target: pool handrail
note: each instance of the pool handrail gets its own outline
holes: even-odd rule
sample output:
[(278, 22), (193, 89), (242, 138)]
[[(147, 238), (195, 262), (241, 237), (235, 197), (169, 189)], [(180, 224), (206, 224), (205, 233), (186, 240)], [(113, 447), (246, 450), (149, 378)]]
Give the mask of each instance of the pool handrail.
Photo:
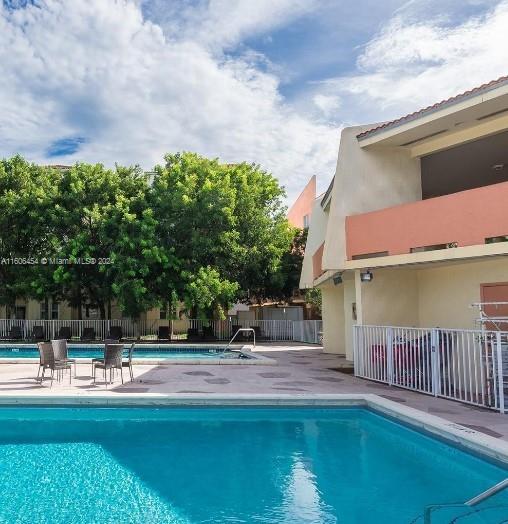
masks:
[(224, 353), (229, 349), (232, 343), (236, 337), (240, 332), (251, 332), (253, 335), (253, 348), (257, 347), (256, 346), (256, 334), (254, 329), (252, 328), (239, 328), (234, 334), (224, 349), (223, 352)]
[[(424, 509), (423, 520), (424, 524), (431, 524), (431, 514), (433, 510), (456, 507), (473, 507), (502, 491), (508, 487), (508, 478), (506, 478), (465, 502), (458, 503), (438, 504), (429, 505)], [(421, 516), (421, 514), (414, 522), (416, 522)]]

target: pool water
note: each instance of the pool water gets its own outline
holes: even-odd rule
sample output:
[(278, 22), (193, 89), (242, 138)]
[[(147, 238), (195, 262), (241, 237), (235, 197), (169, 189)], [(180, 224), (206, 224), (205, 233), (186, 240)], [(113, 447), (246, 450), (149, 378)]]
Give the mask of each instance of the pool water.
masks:
[[(174, 346), (150, 344), (144, 344), (135, 347), (133, 358), (156, 358), (160, 359), (169, 358), (176, 358), (181, 359), (190, 358), (195, 359), (240, 358), (240, 353), (231, 351), (223, 352), (224, 348), (217, 346)], [(2, 345), (0, 348), (0, 358), (13, 358), (17, 359), (28, 358), (39, 358), (39, 354), (36, 345)], [(104, 345), (99, 344), (77, 345), (68, 345), (69, 358), (102, 358), (104, 353)], [(130, 343), (125, 343), (126, 353), (130, 345)]]
[[(0, 408), (0, 523), (140, 523), (276, 523), (407, 524), (424, 510), (426, 504), (466, 500), (507, 476), (507, 470), (364, 409), (270, 408)], [(498, 495), (491, 502), (508, 508), (507, 495)], [(457, 522), (491, 522), (483, 520), (461, 520)]]

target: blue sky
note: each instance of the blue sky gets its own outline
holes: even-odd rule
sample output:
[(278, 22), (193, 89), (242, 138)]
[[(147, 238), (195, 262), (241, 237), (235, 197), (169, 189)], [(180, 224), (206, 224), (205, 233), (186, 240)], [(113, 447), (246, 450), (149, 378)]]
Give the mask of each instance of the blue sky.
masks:
[(112, 0), (3, 0), (0, 10), (0, 154), (5, 157), (19, 152), (33, 161), (58, 164), (79, 161), (98, 161), (107, 165), (136, 163), (148, 170), (161, 161), (165, 152), (191, 150), (229, 162), (246, 161), (258, 163), (275, 174), (287, 188), (289, 202), (315, 173), (320, 191), (325, 189), (334, 172), (341, 127), (391, 119), (508, 73), (508, 47), (504, 41), (508, 22), (508, 0)]

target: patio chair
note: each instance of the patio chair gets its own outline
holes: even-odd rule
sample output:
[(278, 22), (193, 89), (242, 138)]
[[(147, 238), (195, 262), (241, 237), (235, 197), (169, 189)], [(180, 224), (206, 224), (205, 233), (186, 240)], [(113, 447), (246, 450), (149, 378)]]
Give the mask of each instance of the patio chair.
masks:
[(199, 330), (196, 328), (189, 328), (187, 331), (187, 341), (199, 341), (200, 339)]
[(132, 361), (133, 354), (135, 346), (135, 343), (132, 343), (128, 351), (127, 355), (122, 355), (122, 367), (128, 367), (129, 369), (130, 379), (132, 383), (134, 380)]
[(30, 338), (34, 341), (44, 341), (45, 339), (44, 327), (40, 325), (34, 325), (32, 329), (32, 333)]
[[(253, 331), (254, 329), (256, 341), (259, 341), (264, 339), (265, 338), (263, 334), (262, 333), (261, 328), (258, 326), (252, 326)], [(248, 337), (252, 337), (252, 333), (248, 333)]]
[(232, 325), (231, 336), (232, 337), (243, 327), (240, 325)]
[(94, 328), (90, 327), (84, 327), (82, 333), (81, 337), (81, 341), (91, 341), (96, 339), (96, 336)]
[[(104, 357), (103, 359), (94, 359), (92, 362), (92, 368), (93, 382), (95, 385), (96, 379), (96, 372), (97, 368), (104, 370), (104, 380), (106, 384), (111, 383), (113, 379), (113, 372), (116, 368), (120, 370), (122, 385), (123, 383), (123, 374), (122, 355), (124, 348), (124, 344), (105, 344)], [(110, 371), (109, 383), (107, 380), (107, 370)]]
[(170, 340), (170, 333), (169, 326), (159, 326), (158, 331), (158, 340)]
[(51, 388), (53, 384), (55, 370), (57, 373), (57, 380), (60, 380), (64, 370), (69, 370), (69, 384), (71, 384), (71, 379), (72, 375), (71, 370), (71, 364), (68, 362), (55, 360), (52, 343), (38, 343), (39, 356), (40, 358), (38, 371), (36, 380), (42, 384), (43, 382), (46, 369), (51, 369)]
[(217, 340), (217, 338), (214, 333), (213, 327), (211, 326), (203, 326), (203, 340), (208, 341), (212, 341)]
[(21, 327), (19, 326), (11, 326), (9, 333), (6, 337), (2, 337), (2, 340), (22, 340), (23, 338), (23, 332)]
[(119, 340), (120, 342), (123, 337), (122, 328), (121, 326), (111, 326), (110, 329), (108, 336), (108, 339)]
[(74, 374), (76, 377), (76, 359), (72, 359), (68, 358), (68, 345), (66, 340), (52, 340), (51, 343), (53, 349), (54, 357), (55, 361), (68, 363), (74, 365)]
[(58, 332), (57, 338), (63, 340), (69, 340), (72, 338), (71, 329), (70, 327), (66, 326), (61, 326)]

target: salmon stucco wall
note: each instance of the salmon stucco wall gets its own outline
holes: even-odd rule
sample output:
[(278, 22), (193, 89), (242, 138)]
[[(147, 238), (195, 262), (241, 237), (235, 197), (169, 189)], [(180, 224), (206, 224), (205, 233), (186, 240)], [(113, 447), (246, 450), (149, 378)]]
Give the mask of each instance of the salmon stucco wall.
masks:
[(297, 199), (288, 211), (287, 218), (290, 224), (297, 228), (304, 229), (304, 217), (307, 216), (310, 218), (316, 197), (316, 176), (313, 175)]

